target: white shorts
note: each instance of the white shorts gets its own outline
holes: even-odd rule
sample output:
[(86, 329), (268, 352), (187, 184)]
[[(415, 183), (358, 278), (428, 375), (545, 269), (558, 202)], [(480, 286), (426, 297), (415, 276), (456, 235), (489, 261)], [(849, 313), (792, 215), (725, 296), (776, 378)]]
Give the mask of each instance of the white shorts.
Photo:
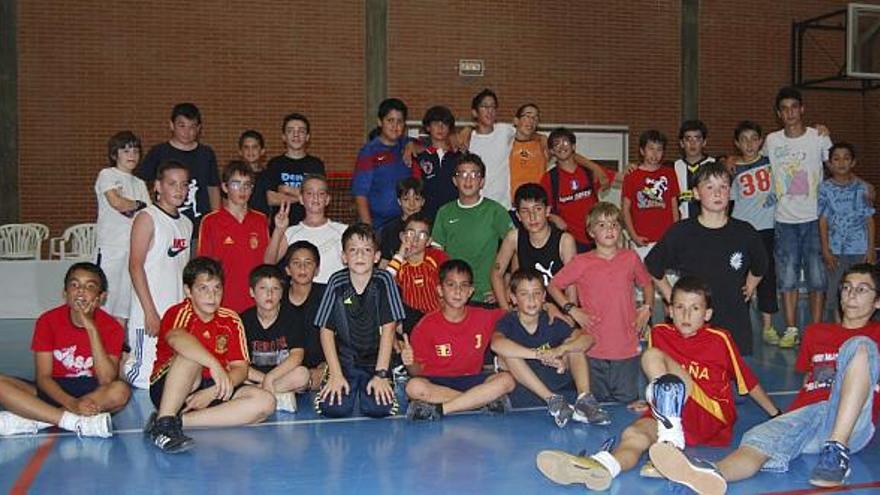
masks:
[(104, 310), (115, 317), (128, 319), (130, 315), (130, 309), (132, 285), (128, 268), (129, 256), (127, 250), (99, 248), (97, 262), (107, 277), (108, 283), (107, 297), (103, 307)]

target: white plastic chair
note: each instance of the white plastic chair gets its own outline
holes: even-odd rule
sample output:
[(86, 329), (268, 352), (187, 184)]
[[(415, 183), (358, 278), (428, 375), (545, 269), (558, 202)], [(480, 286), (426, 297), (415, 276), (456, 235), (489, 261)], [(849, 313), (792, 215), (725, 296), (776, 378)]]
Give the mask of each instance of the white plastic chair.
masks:
[(42, 224), (34, 223), (25, 223), (23, 224), (8, 224), (0, 226), (0, 259), (11, 260), (36, 260), (40, 259), (42, 242), (48, 237), (49, 231), (48, 227)]
[(88, 261), (92, 261), (95, 257), (96, 245), (96, 224), (92, 223), (84, 223), (70, 226), (66, 229), (61, 237), (55, 237), (50, 240), (50, 258), (55, 257), (59, 259), (72, 259)]

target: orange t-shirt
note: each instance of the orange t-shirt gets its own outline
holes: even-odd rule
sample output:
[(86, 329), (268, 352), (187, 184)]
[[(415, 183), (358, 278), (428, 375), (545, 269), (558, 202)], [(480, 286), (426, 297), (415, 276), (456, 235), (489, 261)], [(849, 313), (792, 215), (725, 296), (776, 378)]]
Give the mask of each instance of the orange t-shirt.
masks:
[(541, 179), (547, 168), (547, 159), (544, 154), (540, 139), (534, 139), (527, 141), (522, 141), (514, 140), (509, 158), (510, 178), (510, 195), (512, 201), (517, 188), (526, 183), (540, 183)]

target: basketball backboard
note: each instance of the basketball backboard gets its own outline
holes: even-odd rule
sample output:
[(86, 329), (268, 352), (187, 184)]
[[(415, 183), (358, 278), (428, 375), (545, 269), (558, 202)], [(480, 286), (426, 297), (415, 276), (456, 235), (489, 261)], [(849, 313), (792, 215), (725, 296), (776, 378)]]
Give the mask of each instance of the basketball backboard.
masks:
[(846, 74), (850, 77), (868, 79), (880, 79), (880, 5), (873, 5), (850, 3), (847, 8), (847, 57)]

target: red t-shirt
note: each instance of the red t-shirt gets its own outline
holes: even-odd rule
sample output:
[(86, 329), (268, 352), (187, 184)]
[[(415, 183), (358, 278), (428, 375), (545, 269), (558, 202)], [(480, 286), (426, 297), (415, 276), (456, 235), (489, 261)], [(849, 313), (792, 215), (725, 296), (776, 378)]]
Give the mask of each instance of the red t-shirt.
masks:
[(671, 167), (661, 166), (657, 171), (646, 171), (638, 168), (624, 177), (621, 196), (631, 201), (631, 214), (633, 226), (637, 234), (648, 238), (648, 242), (655, 242), (660, 240), (667, 229), (674, 223), (673, 214), (675, 209), (671, 201), (679, 196), (679, 189), (675, 172)]
[[(243, 326), (238, 314), (229, 309), (221, 307), (210, 321), (202, 321), (196, 314), (189, 299), (168, 308), (162, 319), (158, 339), (155, 363), (151, 377), (151, 383), (154, 383), (167, 372), (175, 352), (166, 341), (166, 337), (172, 329), (183, 329), (195, 337), (203, 347), (209, 351), (224, 367), (228, 367), (229, 363), (237, 361), (249, 361), (245, 334)], [(210, 370), (204, 368), (201, 375), (205, 378), (211, 378)]]
[(440, 309), (440, 301), (437, 289), (439, 282), (439, 267), (449, 258), (444, 251), (431, 247), (426, 247), (423, 262), (416, 265), (405, 262), (401, 264), (396, 260), (392, 259), (389, 263), (390, 267), (396, 270), (395, 280), (401, 290), (401, 295), (404, 303), (426, 314)]
[(731, 389), (731, 381), (736, 381), (738, 394), (746, 394), (758, 384), (757, 378), (745, 363), (730, 334), (725, 330), (703, 326), (692, 337), (684, 338), (672, 324), (660, 324), (653, 327), (649, 336), (649, 346), (663, 351), (686, 369), (693, 380), (693, 389), (684, 406), (681, 417), (687, 445), (725, 446), (730, 444), (733, 434), (733, 426), (737, 417)]
[(206, 214), (200, 225), (198, 247), (198, 255), (211, 257), (219, 261), (223, 267), (225, 279), (222, 305), (241, 313), (255, 303), (249, 293), (249, 275), (251, 270), (262, 263), (268, 242), (268, 222), (264, 213), (248, 210), (241, 223), (225, 208)]
[[(35, 352), (51, 352), (53, 357), (52, 378), (94, 377), (93, 360), (88, 333), (84, 328), (75, 326), (70, 317), (70, 307), (66, 303), (44, 313), (37, 319), (32, 340), (31, 350)], [(108, 355), (119, 357), (122, 350), (124, 335), (123, 327), (113, 318), (100, 308), (95, 311), (94, 319), (101, 342)]]
[(592, 244), (592, 240), (586, 232), (586, 218), (592, 208), (598, 201), (598, 186), (597, 181), (593, 181), (589, 171), (578, 165), (574, 172), (567, 172), (558, 167), (558, 195), (554, 202), (550, 172), (545, 173), (541, 179), (541, 183), (549, 198), (549, 206), (554, 209), (553, 213), (559, 215), (567, 224), (567, 230), (579, 243), (587, 245)]
[(505, 314), (503, 310), (492, 310), (468, 306), (466, 310), (466, 316), (461, 322), (455, 323), (448, 321), (443, 315), (442, 311), (436, 311), (427, 315), (414, 327), (411, 338), (415, 361), (422, 365), (421, 374), (427, 376), (439, 376), (448, 377), (472, 375), (481, 373), (485, 353), (489, 346), (496, 322)]
[[(836, 363), (839, 349), (845, 341), (854, 336), (866, 336), (872, 339), (880, 346), (880, 325), (874, 322), (869, 322), (867, 326), (857, 329), (845, 329), (840, 324), (826, 323), (818, 323), (808, 326), (805, 331), (795, 366), (796, 371), (807, 374), (806, 379), (799, 392), (789, 407), (789, 411), (811, 404), (829, 399), (834, 378), (837, 370)], [(880, 384), (874, 384), (873, 421), (876, 425), (880, 412)]]

